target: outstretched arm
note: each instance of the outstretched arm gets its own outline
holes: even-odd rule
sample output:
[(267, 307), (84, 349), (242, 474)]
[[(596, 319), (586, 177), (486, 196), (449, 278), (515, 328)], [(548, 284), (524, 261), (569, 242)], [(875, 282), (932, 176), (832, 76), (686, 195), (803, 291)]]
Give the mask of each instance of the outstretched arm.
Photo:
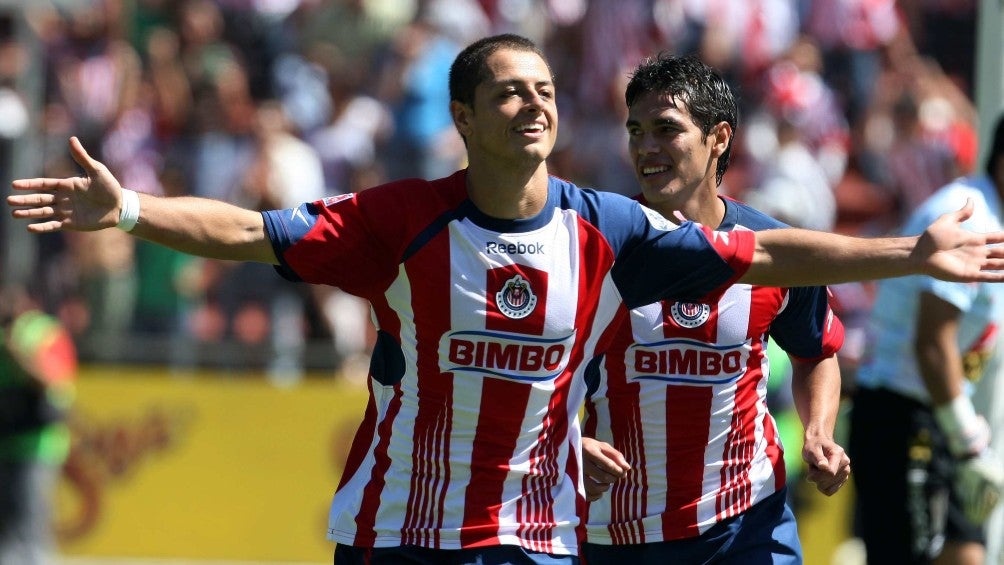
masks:
[[(137, 236), (189, 254), (219, 259), (262, 262), (276, 264), (277, 260), (265, 232), (263, 219), (260, 213), (218, 201), (192, 197), (161, 198), (139, 193), (139, 220), (130, 233)], [(115, 227), (118, 223), (123, 204), (123, 189), (118, 181), (103, 164), (90, 157), (77, 138), (70, 139), (70, 155), (84, 170), (85, 176), (60, 179), (42, 178), (14, 180), (13, 189), (27, 193), (8, 196), (7, 203), (14, 208), (12, 215), (16, 218), (40, 221), (28, 225), (28, 230), (37, 234), (62, 230), (91, 231)]]
[(850, 474), (850, 460), (844, 449), (834, 441), (833, 435), (840, 402), (840, 371), (837, 356), (832, 356), (819, 361), (806, 361), (790, 358), (792, 366), (792, 391), (796, 408), (804, 428), (802, 455), (807, 467), (806, 479), (814, 484), (821, 493), (830, 496), (837, 492), (846, 482)]
[(943, 280), (978, 282), (1004, 282), (1004, 272), (992, 272), (1004, 269), (1004, 246), (994, 246), (1004, 241), (1004, 232), (976, 233), (965, 230), (961, 224), (973, 214), (973, 204), (969, 201), (962, 209), (942, 216), (928, 227), (922, 235), (907, 237), (863, 238), (799, 229), (768, 230), (757, 232), (756, 248), (752, 265), (739, 280), (745, 283), (769, 286), (820, 286), (845, 282), (878, 279), (917, 274), (926, 274)]

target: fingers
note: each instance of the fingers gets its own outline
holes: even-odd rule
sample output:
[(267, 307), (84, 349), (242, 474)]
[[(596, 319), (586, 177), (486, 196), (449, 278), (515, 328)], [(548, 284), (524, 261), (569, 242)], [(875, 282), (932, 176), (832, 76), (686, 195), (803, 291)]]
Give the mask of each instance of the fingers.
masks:
[(32, 193), (34, 194), (16, 195), (7, 196), (7, 203), (12, 206), (34, 207), (49, 206), (54, 205), (56, 198), (54, 194), (50, 193)]
[(955, 213), (956, 218), (959, 222), (963, 222), (971, 217), (974, 212), (974, 206), (973, 202), (971, 198), (967, 198), (965, 203), (963, 207)]
[(626, 475), (627, 469), (621, 466), (614, 464), (610, 460), (600, 461), (590, 458), (586, 458), (584, 462), (583, 472), (588, 477), (598, 482), (605, 483), (611, 483), (621, 478)]
[(609, 490), (614, 482), (625, 477), (630, 469), (630, 465), (619, 451), (609, 444), (592, 438), (584, 438), (582, 443), (584, 484), (587, 500), (591, 502), (599, 499), (603, 494)]
[(843, 467), (836, 473), (810, 465), (806, 474), (806, 480), (815, 485), (818, 491), (826, 496), (831, 496), (840, 490), (846, 483), (850, 476), (850, 464)]
[(39, 206), (34, 208), (13, 210), (11, 215), (15, 218), (22, 219), (39, 219), (52, 217), (55, 213), (55, 210), (49, 206)]
[(589, 438), (583, 438), (583, 445), (584, 473), (596, 480), (603, 482), (611, 482), (625, 476), (630, 469), (630, 465), (621, 453), (608, 443)]
[(88, 176), (95, 172), (99, 164), (98, 162), (91, 158), (77, 137), (74, 136), (70, 138), (70, 152), (73, 159), (79, 165), (87, 172)]
[(827, 464), (826, 466), (809, 465), (806, 474), (806, 480), (815, 485), (818, 491), (827, 496), (831, 496), (841, 489), (849, 478), (851, 470), (849, 460), (846, 460), (846, 464), (842, 464), (834, 469)]
[(608, 491), (612, 485), (609, 483), (600, 483), (588, 477), (586, 477), (584, 481), (585, 492), (587, 501), (592, 502), (600, 499), (604, 493)]
[[(12, 210), (11, 216), (17, 219), (37, 220), (40, 219), (49, 219), (49, 221), (35, 223), (27, 225), (27, 230), (32, 233), (47, 233), (61, 230), (64, 224), (64, 220), (52, 219), (56, 214), (55, 209), (51, 206), (38, 205), (32, 208)], [(48, 195), (34, 195), (37, 196), (50, 196)]]
[(945, 213), (941, 218), (950, 218), (953, 222), (961, 223), (969, 219), (974, 214), (974, 205), (971, 198), (967, 198), (965, 204), (959, 209), (953, 212)]
[(30, 224), (26, 227), (29, 232), (38, 234), (45, 233), (56, 232), (62, 230), (63, 222), (56, 220), (52, 220), (50, 221)]
[(963, 280), (967, 282), (1004, 282), (1004, 260), (994, 260), (985, 262), (980, 271), (967, 276)]
[(832, 496), (845, 484), (850, 476), (850, 459), (842, 447), (831, 441), (816, 445), (807, 445), (803, 453), (803, 460), (807, 462), (806, 480), (814, 484), (819, 492), (827, 496)]
[[(988, 244), (995, 244), (1004, 243), (1004, 231), (996, 231), (994, 232), (990, 232), (983, 234), (985, 238), (985, 242)], [(989, 248), (991, 252), (997, 248), (992, 248)]]
[(584, 461), (584, 485), (587, 499), (591, 502), (599, 499), (606, 492), (610, 489), (614, 482), (622, 478), (626, 475), (626, 469), (618, 466), (587, 458)]
[(12, 181), (12, 187), (17, 190), (30, 191), (50, 191), (63, 188), (71, 188), (73, 185), (73, 178), (64, 178), (60, 179), (54, 178), (33, 178), (31, 179), (20, 179)]

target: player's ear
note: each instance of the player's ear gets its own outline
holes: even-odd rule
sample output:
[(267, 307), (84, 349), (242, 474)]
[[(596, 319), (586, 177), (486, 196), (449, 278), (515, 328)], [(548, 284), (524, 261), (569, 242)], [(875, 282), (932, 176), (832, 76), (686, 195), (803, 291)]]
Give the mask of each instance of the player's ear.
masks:
[(455, 100), (450, 102), (450, 110), (455, 126), (462, 137), (467, 138), (470, 134), (472, 130), (472, 125), (473, 109), (471, 106)]
[(732, 138), (733, 132), (731, 125), (727, 121), (722, 121), (712, 127), (710, 134), (713, 153), (715, 157), (720, 157), (729, 149)]

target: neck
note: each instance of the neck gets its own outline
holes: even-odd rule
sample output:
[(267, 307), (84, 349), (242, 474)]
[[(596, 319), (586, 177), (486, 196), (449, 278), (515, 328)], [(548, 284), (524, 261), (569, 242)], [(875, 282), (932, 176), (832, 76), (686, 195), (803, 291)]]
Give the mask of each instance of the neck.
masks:
[(696, 222), (714, 229), (720, 225), (724, 219), (726, 208), (724, 201), (719, 197), (716, 190), (706, 192), (696, 193), (681, 203), (669, 201), (660, 202), (648, 205), (665, 217), (674, 221), (679, 221), (673, 214), (678, 211), (688, 220)]
[(466, 177), (467, 188), (470, 199), (479, 210), (489, 216), (501, 219), (516, 219), (533, 217), (543, 209), (547, 199), (548, 174), (545, 162), (541, 161), (533, 167), (515, 167), (489, 166), (482, 162), (470, 161)]

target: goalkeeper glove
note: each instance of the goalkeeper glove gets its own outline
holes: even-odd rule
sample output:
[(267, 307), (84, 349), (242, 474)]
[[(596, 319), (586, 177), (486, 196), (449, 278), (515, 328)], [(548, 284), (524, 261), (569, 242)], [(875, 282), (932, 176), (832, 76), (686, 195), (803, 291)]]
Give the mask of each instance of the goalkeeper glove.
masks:
[(934, 412), (937, 422), (947, 437), (950, 451), (957, 458), (955, 488), (967, 517), (976, 524), (984, 522), (997, 504), (1004, 490), (1004, 467), (989, 449), (990, 430), (986, 421), (976, 413), (969, 398), (964, 395), (960, 395), (947, 404), (935, 408)]
[(1004, 467), (990, 449), (986, 449), (979, 455), (959, 461), (956, 471), (955, 489), (962, 502), (964, 511), (968, 519), (978, 525), (984, 523), (998, 502), (1004, 490)]

